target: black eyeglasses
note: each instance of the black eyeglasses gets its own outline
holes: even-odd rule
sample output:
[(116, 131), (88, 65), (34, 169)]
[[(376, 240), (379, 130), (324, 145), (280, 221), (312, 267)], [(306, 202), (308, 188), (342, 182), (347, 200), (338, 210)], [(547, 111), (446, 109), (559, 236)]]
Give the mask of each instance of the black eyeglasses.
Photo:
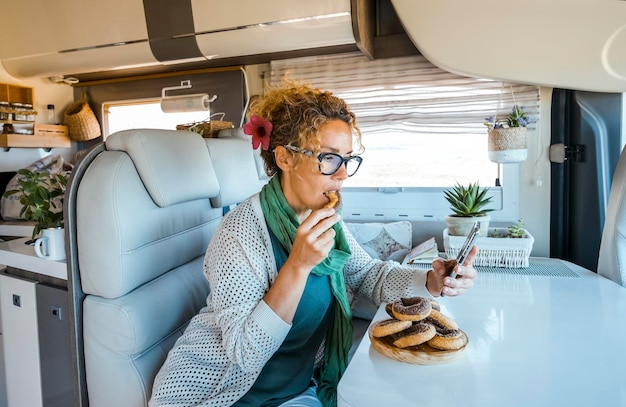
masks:
[[(342, 164), (345, 166), (348, 177), (353, 176), (358, 170), (363, 160), (363, 158), (359, 156), (350, 156), (345, 158), (338, 154), (328, 152), (318, 153), (317, 157), (319, 170), (324, 175), (333, 175), (341, 168)], [(290, 145), (285, 145), (284, 147), (292, 151), (304, 154), (315, 158), (315, 153), (309, 150), (303, 149)]]

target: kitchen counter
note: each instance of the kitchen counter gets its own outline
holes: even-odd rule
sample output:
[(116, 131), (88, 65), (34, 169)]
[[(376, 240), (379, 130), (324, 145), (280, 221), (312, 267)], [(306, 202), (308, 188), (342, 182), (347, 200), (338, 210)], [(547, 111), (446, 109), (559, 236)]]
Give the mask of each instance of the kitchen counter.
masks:
[(67, 280), (67, 268), (66, 261), (56, 261), (39, 258), (36, 254), (32, 245), (25, 244), (26, 241), (30, 240), (30, 237), (25, 237), (4, 242), (0, 242), (0, 264), (8, 266), (12, 268), (19, 269), (62, 280)]

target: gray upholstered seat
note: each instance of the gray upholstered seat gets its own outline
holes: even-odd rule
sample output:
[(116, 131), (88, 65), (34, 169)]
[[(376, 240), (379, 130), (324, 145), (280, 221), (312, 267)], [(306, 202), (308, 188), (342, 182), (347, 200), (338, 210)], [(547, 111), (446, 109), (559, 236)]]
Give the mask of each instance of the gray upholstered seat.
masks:
[(213, 207), (225, 207), (242, 201), (254, 193), (259, 191), (261, 187), (250, 138), (241, 134), (232, 137), (216, 138), (209, 138), (205, 139), (220, 187), (219, 192), (211, 201)]
[[(207, 141), (193, 132), (160, 130), (129, 130), (110, 135), (105, 142), (94, 147), (74, 169), (66, 197), (66, 217), (69, 283), (72, 302), (73, 349), (76, 359), (75, 374), (77, 406), (135, 407), (146, 406), (150, 396), (153, 380), (171, 347), (189, 321), (204, 305), (209, 288), (203, 273), (203, 258), (210, 239), (223, 216), (223, 207), (236, 203), (259, 189), (250, 142), (239, 139)], [(239, 182), (225, 182), (230, 171), (238, 171)], [(217, 173), (224, 179), (220, 187)]]
[(616, 282), (616, 283), (626, 287), (626, 147), (624, 147), (615, 170), (612, 181), (599, 254), (597, 272), (601, 275)]

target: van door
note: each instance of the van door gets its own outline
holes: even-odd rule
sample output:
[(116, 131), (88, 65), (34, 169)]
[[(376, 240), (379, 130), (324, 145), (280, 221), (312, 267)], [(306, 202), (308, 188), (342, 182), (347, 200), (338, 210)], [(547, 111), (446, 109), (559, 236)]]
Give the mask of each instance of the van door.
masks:
[(565, 162), (554, 162), (554, 154), (551, 155), (551, 219), (550, 256), (571, 261), (591, 270), (597, 270), (597, 261), (612, 177), (623, 145), (621, 131), (623, 118), (622, 93), (600, 93), (554, 89), (552, 103), (552, 114), (551, 149), (561, 143), (565, 145)]

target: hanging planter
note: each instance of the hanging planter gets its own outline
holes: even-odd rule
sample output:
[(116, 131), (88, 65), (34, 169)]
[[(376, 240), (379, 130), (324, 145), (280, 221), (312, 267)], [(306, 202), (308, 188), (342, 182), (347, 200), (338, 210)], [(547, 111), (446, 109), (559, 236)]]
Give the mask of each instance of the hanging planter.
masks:
[(488, 157), (490, 161), (498, 163), (513, 163), (525, 161), (527, 157), (527, 127), (511, 127), (509, 128), (488, 128)]
[(496, 118), (492, 117), (487, 118), (485, 124), (488, 128), (488, 157), (490, 161), (498, 163), (516, 163), (526, 160), (527, 156), (527, 127), (529, 120), (525, 112), (525, 108), (514, 105), (511, 112), (504, 120), (499, 120), (496, 112)]

